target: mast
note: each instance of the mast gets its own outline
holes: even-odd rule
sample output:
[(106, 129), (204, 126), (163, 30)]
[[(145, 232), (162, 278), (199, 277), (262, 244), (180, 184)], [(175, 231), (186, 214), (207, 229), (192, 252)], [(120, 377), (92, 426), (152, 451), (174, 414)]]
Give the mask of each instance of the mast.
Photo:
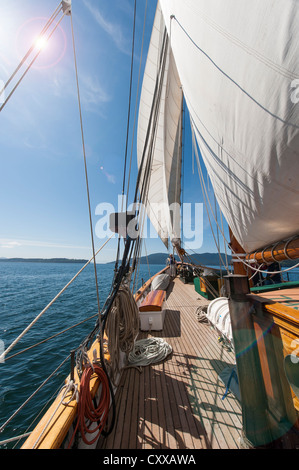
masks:
[(230, 227), (229, 226), (230, 240), (230, 245), (232, 252), (232, 261), (233, 263), (234, 273), (240, 275), (246, 275), (247, 277), (247, 272), (245, 267), (240, 258), (245, 258), (246, 254), (245, 251), (239, 243), (235, 237)]
[(258, 345), (255, 334), (252, 313), (254, 309), (248, 297), (250, 290), (248, 280), (245, 276), (239, 275), (225, 276), (229, 302), (229, 306), (236, 358), (236, 362), (242, 403), (242, 415), (244, 439), (242, 444), (246, 447), (257, 447), (264, 446), (271, 442), (271, 438), (267, 416), (267, 405), (262, 373), (258, 349)]

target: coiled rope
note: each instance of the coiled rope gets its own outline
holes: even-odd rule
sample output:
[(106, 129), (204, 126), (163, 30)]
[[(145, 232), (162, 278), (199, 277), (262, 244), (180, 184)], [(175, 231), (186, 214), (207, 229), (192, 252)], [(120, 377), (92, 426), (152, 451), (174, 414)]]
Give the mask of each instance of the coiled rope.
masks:
[(108, 339), (108, 349), (110, 356), (109, 366), (111, 375), (111, 380), (115, 383), (117, 375), (120, 371), (120, 351), (124, 352), (127, 356), (131, 352), (134, 346), (134, 342), (139, 331), (139, 314), (137, 305), (131, 291), (123, 285), (119, 290), (107, 318), (105, 329)]
[(205, 306), (201, 306), (197, 307), (196, 312), (196, 317), (198, 322), (205, 323), (209, 323), (207, 316), (207, 313), (208, 305), (203, 305)]
[[(79, 397), (77, 419), (77, 423), (74, 431), (68, 446), (68, 448), (71, 448), (75, 435), (79, 431), (85, 444), (90, 445), (96, 442), (103, 430), (107, 421), (110, 404), (110, 392), (108, 378), (102, 367), (98, 364), (93, 363), (93, 364), (86, 367), (83, 372), (80, 383)], [(90, 390), (90, 381), (96, 375), (100, 383), (100, 393), (99, 402), (97, 406), (94, 403)], [(89, 440), (87, 435), (97, 433), (94, 437)], [(98, 424), (95, 426), (91, 426), (96, 423)]]
[(129, 353), (128, 360), (128, 367), (137, 367), (146, 366), (152, 363), (157, 363), (165, 360), (168, 355), (172, 353), (172, 348), (166, 341), (161, 338), (147, 338), (135, 342), (133, 350)]

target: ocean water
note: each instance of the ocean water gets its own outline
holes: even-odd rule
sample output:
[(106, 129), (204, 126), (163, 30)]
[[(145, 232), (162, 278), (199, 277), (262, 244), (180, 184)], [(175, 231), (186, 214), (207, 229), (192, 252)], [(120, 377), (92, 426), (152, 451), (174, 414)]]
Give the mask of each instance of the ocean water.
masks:
[[(5, 363), (0, 364), (0, 428), (63, 361), (73, 349), (77, 348), (96, 323), (96, 317), (81, 325), (57, 337), (11, 359), (9, 357), (43, 340), (92, 316), (97, 314), (97, 300), (93, 265), (89, 265), (60, 297), (26, 334), (7, 356)], [(0, 262), (0, 347), (7, 348), (23, 331), (73, 277), (81, 268), (82, 264), (52, 263)], [(56, 396), (70, 370), (69, 359), (56, 374), (0, 433), (0, 441), (26, 433), (36, 415), (41, 412), (51, 397)], [(97, 265), (100, 302), (102, 306), (110, 290), (115, 265)], [(158, 265), (140, 265), (138, 287), (152, 275), (166, 267)], [(23, 442), (4, 444), (1, 448), (20, 447)]]

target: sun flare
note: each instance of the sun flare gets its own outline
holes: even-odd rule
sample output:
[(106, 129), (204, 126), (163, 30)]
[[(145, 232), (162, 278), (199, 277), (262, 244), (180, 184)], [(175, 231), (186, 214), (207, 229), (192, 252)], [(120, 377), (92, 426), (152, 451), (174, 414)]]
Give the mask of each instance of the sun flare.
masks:
[(39, 50), (41, 50), (45, 49), (48, 43), (46, 38), (43, 36), (38, 36), (35, 41), (34, 43), (36, 48)]

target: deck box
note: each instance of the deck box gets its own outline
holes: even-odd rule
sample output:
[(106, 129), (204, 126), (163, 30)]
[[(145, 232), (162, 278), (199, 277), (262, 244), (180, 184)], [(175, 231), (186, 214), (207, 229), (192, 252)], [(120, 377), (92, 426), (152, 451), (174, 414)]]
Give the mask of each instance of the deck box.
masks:
[(157, 331), (161, 331), (163, 328), (165, 317), (165, 310), (164, 306), (166, 294), (166, 292), (162, 290), (154, 290), (149, 293), (141, 304), (139, 308), (140, 324), (140, 330), (145, 331), (150, 331), (152, 330)]

